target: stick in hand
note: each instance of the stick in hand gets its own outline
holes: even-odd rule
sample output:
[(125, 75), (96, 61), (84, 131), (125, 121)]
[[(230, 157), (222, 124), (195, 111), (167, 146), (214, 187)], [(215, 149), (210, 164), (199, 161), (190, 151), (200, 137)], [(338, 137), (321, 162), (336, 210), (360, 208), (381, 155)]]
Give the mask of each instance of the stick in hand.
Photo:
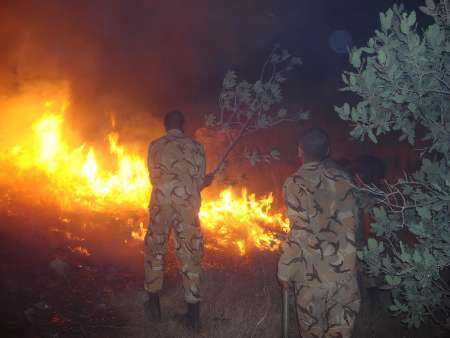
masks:
[(288, 332), (289, 312), (289, 298), (288, 300), (289, 293), (289, 289), (287, 288), (282, 288), (282, 336), (283, 338), (287, 338), (288, 336)]

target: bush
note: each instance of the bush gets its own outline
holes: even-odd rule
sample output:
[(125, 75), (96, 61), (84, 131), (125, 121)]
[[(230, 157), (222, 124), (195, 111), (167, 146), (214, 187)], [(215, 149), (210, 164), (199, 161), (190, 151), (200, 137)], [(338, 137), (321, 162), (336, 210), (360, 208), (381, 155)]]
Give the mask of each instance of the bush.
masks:
[[(417, 22), (415, 12), (407, 13), (403, 6), (396, 6), (380, 15), (381, 27), (364, 47), (352, 50), (349, 55), (353, 70), (342, 75), (346, 87), (342, 89), (356, 94), (359, 99), (356, 105), (345, 104), (335, 108), (340, 117), (354, 125), (350, 135), (362, 141), (367, 137), (375, 143), (386, 133), (397, 132), (401, 141), (405, 140), (417, 148), (420, 141), (421, 166), (417, 172), (407, 175), (395, 182), (387, 183), (382, 190), (374, 186), (367, 186), (361, 189), (372, 194), (379, 206), (372, 211), (375, 219), (372, 229), (376, 237), (369, 240), (366, 247), (358, 253), (369, 274), (384, 279), (383, 288), (390, 289), (392, 296), (392, 304), (389, 309), (411, 327), (417, 327), (430, 318), (444, 325), (448, 315), (450, 295), (450, 287), (442, 277), (442, 271), (450, 266), (450, 33), (450, 1), (444, 0), (437, 4), (430, 0), (420, 10), (433, 17), (434, 21), (422, 30)], [(405, 233), (413, 234), (414, 241), (404, 241)]]

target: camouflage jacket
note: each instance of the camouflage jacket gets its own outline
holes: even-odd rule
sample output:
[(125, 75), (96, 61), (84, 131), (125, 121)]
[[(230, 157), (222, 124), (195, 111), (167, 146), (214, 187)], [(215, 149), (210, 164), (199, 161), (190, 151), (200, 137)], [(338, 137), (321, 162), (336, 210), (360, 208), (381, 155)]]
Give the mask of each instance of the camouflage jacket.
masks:
[(290, 232), (287, 240), (283, 243), (281, 256), (278, 265), (278, 276), (280, 280), (297, 282), (310, 286), (318, 286), (355, 277), (356, 267), (355, 228), (358, 222), (358, 210), (352, 192), (352, 186), (350, 178), (341, 170), (329, 167), (319, 162), (309, 162), (300, 167), (298, 171), (288, 178), (283, 187), (283, 192), (290, 224)]
[(205, 156), (203, 146), (178, 130), (172, 129), (164, 136), (152, 142), (149, 147), (148, 152), (148, 167), (150, 175), (150, 180), (153, 186), (152, 193), (152, 200), (155, 193), (160, 196), (158, 200), (164, 199), (173, 200), (199, 200), (200, 194), (200, 189), (205, 177)]

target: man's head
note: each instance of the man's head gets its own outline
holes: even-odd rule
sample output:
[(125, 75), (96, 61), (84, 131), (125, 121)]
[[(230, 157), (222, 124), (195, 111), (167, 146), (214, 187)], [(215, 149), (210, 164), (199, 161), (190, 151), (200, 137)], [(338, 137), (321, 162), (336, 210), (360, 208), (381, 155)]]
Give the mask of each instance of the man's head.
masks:
[(182, 131), (183, 131), (184, 123), (184, 116), (182, 112), (180, 111), (175, 110), (167, 113), (166, 114), (164, 118), (164, 123), (166, 131), (173, 130), (171, 129), (176, 129)]
[(298, 153), (300, 158), (305, 162), (317, 161), (321, 161), (325, 159), (329, 154), (330, 149), (329, 145), (329, 141), (327, 133), (323, 130), (319, 128), (311, 128), (306, 130), (300, 139), (298, 145)]

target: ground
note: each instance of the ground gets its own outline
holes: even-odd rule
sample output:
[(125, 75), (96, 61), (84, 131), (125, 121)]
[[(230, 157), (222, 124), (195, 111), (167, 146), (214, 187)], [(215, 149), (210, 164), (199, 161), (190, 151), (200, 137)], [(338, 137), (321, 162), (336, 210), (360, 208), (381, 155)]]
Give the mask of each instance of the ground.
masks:
[[(172, 249), (168, 258), (165, 285), (161, 298), (163, 316), (161, 324), (146, 323), (143, 314), (143, 303), (146, 298), (142, 288), (143, 268), (141, 248), (142, 242), (137, 240), (124, 243), (125, 230), (120, 225), (122, 220), (108, 218), (104, 216), (74, 216), (69, 224), (66, 219), (55, 216), (50, 208), (32, 208), (17, 204), (14, 212), (5, 207), (0, 210), (0, 253), (1, 257), (0, 336), (5, 337), (211, 337), (217, 338), (260, 337), (281, 337), (281, 295), (275, 276), (277, 253), (254, 251), (243, 258), (225, 251), (206, 250), (204, 259), (203, 300), (201, 307), (202, 329), (200, 334), (195, 335), (174, 319), (174, 315), (184, 312), (183, 294)], [(354, 337), (416, 338), (423, 337), (446, 337), (434, 326), (426, 326), (419, 330), (407, 330), (397, 319), (390, 316), (381, 304), (388, 302), (388, 295), (378, 292), (373, 303), (365, 296), (355, 331)], [(291, 304), (290, 337), (298, 337), (294, 308)], [(69, 249), (79, 243), (89, 249), (92, 255), (88, 256)], [(85, 224), (99, 223), (95, 229)], [(75, 227), (74, 222), (81, 226)]]

